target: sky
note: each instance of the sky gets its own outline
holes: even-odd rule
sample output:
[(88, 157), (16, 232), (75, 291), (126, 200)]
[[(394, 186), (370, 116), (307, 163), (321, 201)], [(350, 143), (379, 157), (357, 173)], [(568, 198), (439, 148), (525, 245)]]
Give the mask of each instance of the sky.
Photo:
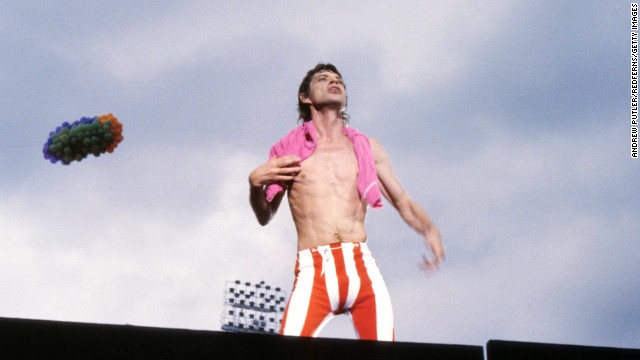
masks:
[[(367, 212), (368, 241), (390, 291), (394, 309), (396, 341), (481, 345), (497, 340), (640, 348), (640, 160), (630, 158), (630, 3), (619, 1), (321, 1), (109, 1), (7, 1), (0, 3), (0, 233), (0, 317), (133, 325), (220, 331), (225, 280), (263, 281), (291, 292), (296, 250), (295, 230), (286, 203), (267, 227), (257, 224), (248, 202), (248, 174), (267, 159), (269, 147), (297, 124), (297, 89), (306, 71), (323, 61), (337, 65), (347, 85), (351, 126), (380, 141), (391, 158), (396, 175), (412, 198), (421, 204), (440, 229), (447, 258), (440, 271), (427, 277), (417, 265), (426, 249), (420, 236), (408, 227), (389, 203)], [(113, 153), (64, 166), (45, 161), (41, 150), (51, 131), (64, 122), (111, 113), (124, 125), (124, 140)], [(321, 332), (321, 337), (356, 338), (348, 317), (337, 317)]]

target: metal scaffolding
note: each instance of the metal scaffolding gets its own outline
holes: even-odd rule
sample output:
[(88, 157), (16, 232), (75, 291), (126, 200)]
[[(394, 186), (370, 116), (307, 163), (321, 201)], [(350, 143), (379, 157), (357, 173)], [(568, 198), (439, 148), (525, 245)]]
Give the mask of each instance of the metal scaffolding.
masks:
[(224, 296), (224, 303), (225, 307), (223, 316), (221, 318), (222, 326), (222, 330), (230, 332), (258, 333), (275, 334), (279, 332), (280, 326), (285, 308), (286, 293), (279, 288), (268, 285), (263, 281), (257, 284), (253, 284), (237, 280), (235, 281), (226, 281)]

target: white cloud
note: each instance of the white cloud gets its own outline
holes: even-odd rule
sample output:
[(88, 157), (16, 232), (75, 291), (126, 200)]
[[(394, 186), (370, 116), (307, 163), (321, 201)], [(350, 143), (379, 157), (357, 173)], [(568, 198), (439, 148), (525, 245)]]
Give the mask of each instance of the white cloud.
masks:
[[(576, 132), (569, 138), (560, 134), (548, 134), (523, 138), (504, 129), (486, 124), (488, 136), (478, 150), (462, 160), (448, 163), (442, 158), (424, 168), (415, 166), (421, 162), (418, 155), (403, 159), (398, 172), (411, 174), (407, 187), (436, 206), (431, 213), (441, 229), (448, 259), (442, 271), (428, 280), (393, 269), (387, 278), (393, 288), (395, 307), (400, 309), (398, 319), (398, 335), (414, 341), (427, 338), (436, 342), (447, 342), (454, 338), (463, 343), (483, 344), (487, 338), (548, 342), (587, 343), (605, 345), (606, 341), (597, 339), (597, 330), (575, 333), (575, 326), (589, 328), (591, 316), (585, 317), (583, 312), (600, 313), (610, 294), (630, 285), (629, 279), (621, 279), (612, 284), (611, 277), (624, 273), (632, 262), (619, 256), (626, 251), (637, 252), (630, 233), (631, 216), (628, 212), (632, 202), (615, 204), (598, 193), (605, 177), (610, 183), (628, 175), (626, 166), (612, 164), (611, 159), (620, 156), (612, 147), (585, 147), (585, 144), (609, 144), (617, 141), (617, 130), (613, 125), (596, 132)], [(593, 195), (598, 197), (597, 205), (611, 209), (605, 212), (584, 206)], [(416, 250), (412, 247), (402, 256), (408, 259)], [(613, 265), (604, 258), (616, 258), (621, 261)]]
[[(132, 323), (143, 325), (196, 327), (215, 329), (219, 327), (218, 314), (221, 310), (224, 281), (236, 279), (279, 281), (286, 279), (295, 257), (295, 244), (291, 238), (290, 226), (285, 222), (276, 222), (264, 233), (257, 224), (248, 205), (247, 170), (257, 164), (252, 156), (220, 150), (215, 153), (228, 155), (217, 159), (217, 166), (208, 166), (201, 149), (174, 150), (172, 156), (164, 155), (165, 162), (154, 161), (145, 151), (130, 154), (118, 173), (107, 176), (98, 163), (104, 159), (91, 159), (59, 169), (58, 183), (48, 184), (49, 190), (37, 196), (26, 193), (3, 203), (0, 219), (2, 223), (4, 283), (14, 294), (3, 300), (4, 315), (84, 321)], [(182, 187), (203, 186), (209, 186), (199, 195), (205, 198), (200, 207), (190, 208), (180, 214)], [(180, 159), (180, 167), (165, 168), (167, 164), (174, 164)], [(121, 187), (111, 187), (115, 177)], [(143, 168), (146, 174), (130, 175)], [(274, 262), (284, 265), (272, 271)], [(126, 202), (127, 198), (143, 202)], [(156, 181), (159, 173), (164, 181)]]
[[(94, 70), (121, 81), (136, 81), (164, 75), (168, 71), (189, 65), (207, 58), (215, 58), (225, 61), (228, 56), (239, 56), (245, 45), (255, 41), (259, 35), (267, 34), (304, 45), (309, 52), (305, 57), (314, 57), (316, 61), (326, 61), (346, 51), (361, 48), (374, 55), (387, 91), (410, 92), (426, 84), (443, 84), (465, 71), (472, 65), (473, 58), (471, 53), (498, 32), (510, 6), (508, 2), (467, 4), (463, 7), (453, 6), (445, 2), (430, 3), (412, 1), (408, 2), (365, 2), (358, 4), (337, 3), (334, 10), (325, 2), (298, 4), (276, 4), (272, 6), (232, 4), (221, 5), (193, 3), (152, 13), (128, 23), (114, 25), (94, 34), (83, 46), (89, 50), (79, 54), (75, 44), (59, 39), (55, 47), (60, 54), (78, 66), (85, 67), (88, 60)], [(286, 45), (273, 43), (276, 48)]]

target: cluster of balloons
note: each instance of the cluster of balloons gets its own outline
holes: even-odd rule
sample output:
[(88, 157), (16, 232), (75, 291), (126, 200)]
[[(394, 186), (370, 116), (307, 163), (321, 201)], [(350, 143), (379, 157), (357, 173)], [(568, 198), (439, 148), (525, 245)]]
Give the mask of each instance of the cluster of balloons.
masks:
[(45, 144), (43, 149), (44, 157), (52, 163), (60, 161), (65, 165), (69, 165), (73, 161), (80, 161), (91, 154), (97, 157), (106, 152), (111, 153), (123, 139), (122, 132), (122, 124), (112, 114), (108, 114), (91, 118), (85, 117), (72, 123), (65, 122), (54, 131), (51, 132), (49, 138)]

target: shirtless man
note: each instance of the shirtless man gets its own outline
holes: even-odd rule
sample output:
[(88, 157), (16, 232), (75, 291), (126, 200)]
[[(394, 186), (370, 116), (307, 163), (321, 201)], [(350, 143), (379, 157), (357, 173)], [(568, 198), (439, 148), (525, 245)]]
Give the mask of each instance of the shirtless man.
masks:
[[(347, 98), (346, 89), (339, 71), (332, 64), (319, 64), (304, 77), (299, 92), (299, 110), (303, 125), (293, 131), (272, 148), (269, 160), (252, 171), (249, 177), (250, 187), (250, 202), (259, 223), (265, 226), (275, 214), (286, 191), (298, 239), (298, 257), (296, 262), (294, 287), (285, 312), (281, 329), (282, 335), (317, 336), (325, 323), (337, 314), (350, 313), (359, 339), (394, 341), (393, 316), (389, 295), (379, 270), (366, 244), (365, 217), (368, 205), (380, 208), (379, 194), (383, 195), (397, 210), (404, 221), (421, 235), (433, 255), (431, 259), (424, 256), (421, 265), (426, 271), (436, 269), (445, 257), (438, 230), (423, 209), (409, 197), (395, 176), (388, 156), (378, 141), (366, 137), (346, 125), (345, 112)], [(367, 173), (373, 173), (374, 181), (369, 184), (361, 183)], [(367, 163), (373, 171), (368, 171)]]

